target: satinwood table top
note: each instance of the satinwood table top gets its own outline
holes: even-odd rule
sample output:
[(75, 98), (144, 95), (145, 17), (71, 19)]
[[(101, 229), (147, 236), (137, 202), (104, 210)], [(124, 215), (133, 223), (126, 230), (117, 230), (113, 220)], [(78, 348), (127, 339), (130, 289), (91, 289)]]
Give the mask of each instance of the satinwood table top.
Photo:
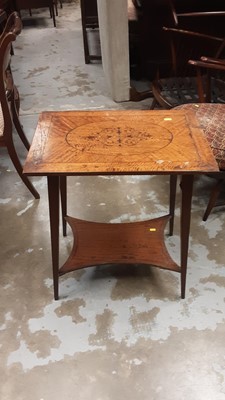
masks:
[(150, 111), (135, 110), (129, 111), (125, 110), (113, 111), (58, 111), (41, 113), (33, 140), (24, 168), (24, 173), (28, 175), (40, 175), (63, 174), (67, 175), (98, 174), (124, 174), (133, 173), (137, 174), (178, 173), (196, 173), (218, 171), (218, 167), (209, 145), (199, 126), (194, 113), (175, 110), (164, 111), (166, 110)]

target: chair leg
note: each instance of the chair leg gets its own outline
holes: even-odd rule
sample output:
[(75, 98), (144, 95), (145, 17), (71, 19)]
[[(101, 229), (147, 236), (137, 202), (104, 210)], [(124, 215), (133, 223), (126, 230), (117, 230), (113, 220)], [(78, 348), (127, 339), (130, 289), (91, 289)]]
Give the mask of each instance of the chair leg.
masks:
[(54, 27), (56, 27), (56, 22), (55, 15), (54, 4), (51, 8), (51, 10), (53, 21)]
[[(56, 26), (55, 11), (55, 7), (54, 9), (56, 3), (53, 3), (51, 6), (50, 8), (49, 6), (50, 18), (53, 18), (53, 22), (55, 28)], [(58, 14), (58, 10), (56, 14), (57, 16)]]
[(21, 163), (15, 150), (15, 149), (12, 138), (9, 140), (7, 140), (7, 149), (10, 157), (20, 177), (31, 193), (35, 198), (35, 199), (39, 199), (40, 197), (39, 193), (36, 190), (31, 182), (26, 175), (23, 174), (23, 169)]
[(83, 38), (84, 54), (85, 59), (85, 63), (88, 64), (90, 63), (89, 44), (88, 43), (87, 30), (84, 22), (82, 20), (82, 26)]
[(215, 205), (217, 199), (221, 189), (222, 184), (224, 183), (224, 179), (219, 179), (216, 184), (213, 190), (212, 190), (210, 198), (205, 212), (203, 217), (203, 221), (205, 221), (207, 220), (210, 213), (212, 209)]
[(169, 212), (170, 216), (171, 216), (169, 224), (169, 235), (172, 236), (173, 234), (174, 223), (175, 209), (176, 195), (177, 179), (177, 175), (170, 175), (170, 195)]
[(55, 9), (55, 13), (57, 17), (58, 15), (58, 9), (57, 0), (55, 0), (54, 3)]
[(158, 104), (155, 98), (153, 98), (152, 105), (151, 103), (150, 110), (154, 110), (157, 104)]

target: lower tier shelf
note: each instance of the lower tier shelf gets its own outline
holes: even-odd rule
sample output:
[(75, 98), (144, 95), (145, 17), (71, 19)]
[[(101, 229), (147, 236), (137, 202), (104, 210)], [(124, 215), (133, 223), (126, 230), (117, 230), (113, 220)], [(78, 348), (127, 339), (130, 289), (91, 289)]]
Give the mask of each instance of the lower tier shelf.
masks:
[(70, 217), (65, 217), (70, 226), (71, 226), (74, 238), (74, 244), (70, 255), (59, 271), (59, 275), (78, 269), (106, 264), (147, 264), (157, 266), (161, 268), (172, 270), (177, 272), (181, 272), (181, 268), (175, 263), (169, 254), (165, 245), (164, 238), (164, 230), (166, 225), (170, 218), (170, 214), (165, 216), (146, 221), (127, 223), (100, 223), (85, 221)]

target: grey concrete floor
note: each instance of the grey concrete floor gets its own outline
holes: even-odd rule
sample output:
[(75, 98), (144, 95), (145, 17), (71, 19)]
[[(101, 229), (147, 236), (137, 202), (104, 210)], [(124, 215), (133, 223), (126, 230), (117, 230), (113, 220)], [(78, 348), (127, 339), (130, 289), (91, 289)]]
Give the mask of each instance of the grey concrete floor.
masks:
[[(5, 151), (1, 148), (0, 171), (1, 190), (0, 205), (1, 233), (0, 326), (0, 400), (71, 400), (120, 400), (124, 399), (175, 400), (225, 400), (225, 350), (224, 345), (225, 323), (225, 259), (224, 240), (225, 214), (223, 209), (214, 210), (205, 224), (202, 220), (212, 181), (205, 177), (195, 181), (188, 267), (186, 300), (180, 300), (180, 283), (178, 274), (148, 266), (135, 265), (94, 267), (70, 273), (60, 278), (60, 301), (53, 301), (53, 295), (46, 178), (34, 178), (33, 182), (42, 197), (35, 201), (16, 173)], [(111, 99), (105, 83), (101, 63), (84, 65), (79, 3), (64, 3), (57, 19), (57, 29), (53, 28), (48, 11), (34, 12), (30, 23), (23, 12), (24, 28), (14, 47), (15, 54), (12, 58), (14, 76), (21, 94), (21, 118), (28, 137), (32, 139), (39, 112), (44, 110), (149, 108), (149, 102), (116, 104)], [(137, 221), (168, 213), (168, 177), (112, 176), (104, 177), (69, 178), (69, 214), (87, 220), (111, 222)], [(179, 261), (179, 207), (180, 196), (178, 192), (174, 237), (165, 237), (168, 250), (175, 260)], [(70, 230), (68, 236), (60, 240), (60, 263), (66, 260), (71, 248), (73, 239)], [(19, 153), (24, 160), (25, 153), (18, 142)]]

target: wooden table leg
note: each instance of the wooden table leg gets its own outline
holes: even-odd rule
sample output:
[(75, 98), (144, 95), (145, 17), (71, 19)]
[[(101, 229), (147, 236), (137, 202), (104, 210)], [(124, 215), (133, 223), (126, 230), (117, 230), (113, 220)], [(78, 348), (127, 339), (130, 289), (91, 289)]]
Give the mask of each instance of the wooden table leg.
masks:
[(67, 215), (67, 177), (65, 176), (60, 176), (60, 189), (61, 201), (62, 219), (63, 232), (63, 236), (67, 236), (67, 223), (65, 218)]
[(58, 291), (59, 293), (59, 176), (48, 176), (48, 187), (49, 205), (50, 227), (51, 239), (52, 261), (53, 275), (54, 293), (54, 297), (57, 301), (59, 297)]
[(181, 298), (184, 299), (185, 297), (186, 279), (188, 254), (189, 236), (190, 231), (191, 211), (192, 193), (193, 189), (193, 185), (194, 175), (182, 175), (181, 182), (182, 199), (181, 202), (181, 235), (180, 233), (181, 241)]
[(175, 209), (176, 197), (177, 179), (177, 175), (170, 175), (170, 197), (169, 208), (169, 212), (171, 217), (169, 223), (169, 235), (171, 236), (173, 235), (174, 223)]

